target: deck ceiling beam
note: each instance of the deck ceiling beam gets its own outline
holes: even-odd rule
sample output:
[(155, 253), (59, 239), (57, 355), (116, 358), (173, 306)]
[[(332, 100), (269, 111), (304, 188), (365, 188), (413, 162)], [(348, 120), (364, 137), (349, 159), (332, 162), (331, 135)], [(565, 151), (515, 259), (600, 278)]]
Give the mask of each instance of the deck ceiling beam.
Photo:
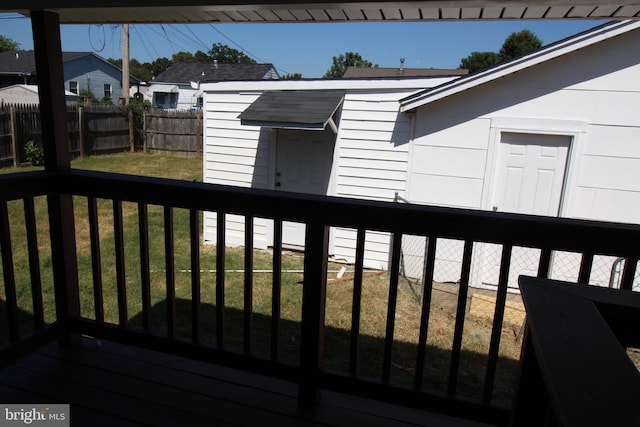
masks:
[(477, 0), (363, 1), (355, 2), (335, 0), (313, 1), (281, 0), (277, 2), (254, 0), (243, 1), (239, 0), (222, 1), (200, 0), (101, 0), (86, 2), (80, 6), (76, 0), (4, 0), (0, 6), (0, 12), (17, 12), (29, 17), (31, 10), (51, 10), (57, 12), (61, 23), (160, 23), (247, 22), (338, 22), (425, 21), (492, 20), (549, 19), (640, 19), (640, 0), (581, 0), (577, 1), (519, 0), (508, 1), (490, 0)]

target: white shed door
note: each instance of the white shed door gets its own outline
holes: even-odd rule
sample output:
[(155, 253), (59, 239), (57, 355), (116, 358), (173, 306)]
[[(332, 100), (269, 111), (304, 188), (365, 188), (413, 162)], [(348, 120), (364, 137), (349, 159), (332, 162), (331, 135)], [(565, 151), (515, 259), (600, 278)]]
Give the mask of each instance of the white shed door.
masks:
[(564, 182), (567, 158), (571, 140), (570, 136), (533, 134), (503, 133), (499, 148), (498, 161), (492, 206), (498, 211), (551, 216), (558, 216)]
[[(277, 190), (314, 194), (327, 195), (331, 173), (335, 140), (335, 135), (330, 130), (316, 131), (279, 130), (276, 145), (276, 173), (275, 184)], [(283, 246), (299, 249), (304, 248), (305, 232), (304, 224), (289, 222), (283, 222)]]
[[(559, 216), (566, 171), (567, 159), (571, 142), (571, 136), (537, 134), (503, 133), (499, 146), (496, 174), (491, 207), (496, 211), (550, 216)], [(522, 274), (536, 276), (540, 250), (515, 247), (512, 253), (508, 286), (513, 288), (517, 288), (517, 277)], [(483, 245), (483, 284), (497, 285), (500, 265), (501, 247), (497, 245)]]

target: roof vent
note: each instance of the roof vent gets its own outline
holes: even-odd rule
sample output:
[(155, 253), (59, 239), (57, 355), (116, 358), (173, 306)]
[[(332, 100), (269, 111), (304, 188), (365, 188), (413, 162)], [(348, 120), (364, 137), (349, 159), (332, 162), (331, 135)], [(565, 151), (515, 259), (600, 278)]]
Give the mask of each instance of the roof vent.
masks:
[(16, 52), (15, 55), (16, 60), (20, 59), (19, 58), (19, 54), (20, 53)]
[(218, 60), (216, 59), (213, 60), (214, 68), (217, 69), (218, 67)]
[(404, 66), (405, 58), (400, 58), (400, 65), (399, 72), (402, 73), (403, 73), (404, 69)]

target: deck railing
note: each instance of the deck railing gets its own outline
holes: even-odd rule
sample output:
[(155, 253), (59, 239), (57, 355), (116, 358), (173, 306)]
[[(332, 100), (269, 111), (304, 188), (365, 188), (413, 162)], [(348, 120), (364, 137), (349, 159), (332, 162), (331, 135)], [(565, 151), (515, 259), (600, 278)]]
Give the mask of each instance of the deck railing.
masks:
[[(0, 245), (7, 324), (0, 361), (8, 359), (61, 334), (85, 334), (195, 358), (298, 382), (301, 404), (312, 405), (320, 389), (326, 388), (498, 424), (506, 424), (509, 417), (508, 400), (496, 399), (496, 377), (513, 375), (513, 369), (504, 369), (505, 356), (501, 354), (512, 252), (519, 247), (538, 249), (537, 271), (539, 277), (548, 277), (555, 250), (581, 254), (577, 281), (588, 284), (595, 255), (626, 258), (620, 287), (631, 290), (640, 253), (640, 226), (366, 201), (220, 186), (171, 180), (73, 170), (62, 174), (33, 173), (8, 175), (0, 178)], [(345, 369), (324, 366), (325, 334), (331, 330), (325, 321), (330, 227), (353, 229), (357, 239), (351, 296), (351, 324), (344, 327)], [(49, 224), (36, 224), (34, 200), (53, 212), (58, 195), (74, 197), (75, 212), (59, 215), (62, 221), (75, 221), (76, 234), (88, 234), (90, 257), (78, 256), (78, 267), (92, 265), (87, 274), (84, 268), (69, 268), (81, 285), (55, 289), (55, 308), (42, 296), (52, 293), (52, 283), (43, 281), (41, 271), (50, 267), (43, 259), (51, 256), (56, 264), (56, 229), (50, 230), (52, 250), (42, 243), (50, 237), (42, 232)], [(368, 287), (362, 261), (370, 232), (389, 232), (392, 244), (385, 306), (378, 315), (384, 318), (383, 334), (378, 338), (379, 372), (362, 375), (361, 363), (372, 354), (363, 354), (362, 342), (366, 337), (362, 326), (363, 293)], [(298, 340), (295, 344), (296, 361), (282, 356), (282, 322), (291, 321), (282, 317), (282, 224), (285, 220), (304, 223), (306, 230)], [(500, 245), (499, 275), (491, 309), (486, 354), (470, 354), (463, 341), (464, 334), (473, 333), (468, 301), (472, 286), (472, 260), (483, 243)], [(426, 236), (427, 245), (422, 294), (417, 310), (416, 341), (408, 344), (397, 339), (398, 297), (403, 285), (399, 279), (401, 240), (406, 235)], [(454, 324), (449, 343), (437, 351), (442, 356), (437, 363), (430, 341), (440, 328), (432, 325), (435, 307), (433, 276), (440, 239), (453, 239), (462, 243), (459, 282), (454, 284), (455, 298), (451, 317)], [(274, 240), (271, 256), (270, 313), (266, 330), (255, 327), (253, 231), (257, 217), (273, 220)], [(245, 217), (244, 273), (241, 310), (231, 309), (226, 299), (229, 285), (226, 281), (225, 217), (232, 214)], [(215, 283), (203, 283), (201, 259), (201, 212), (217, 213), (217, 244), (215, 248)], [(189, 251), (190, 295), (176, 295), (175, 253)], [(163, 245), (165, 287), (160, 291), (152, 285), (150, 257), (158, 251), (157, 245)], [(396, 381), (394, 357), (399, 347), (411, 347), (413, 360), (405, 381)], [(132, 230), (123, 223), (123, 204), (133, 205), (137, 211), (137, 245), (133, 249), (124, 238)], [(113, 231), (111, 254), (116, 258), (112, 281), (106, 281), (102, 262), (107, 255), (102, 236), (106, 226)], [(239, 326), (228, 321), (239, 311), (240, 345), (230, 345), (230, 331)], [(188, 232), (174, 230), (174, 214), (188, 214)], [(254, 343), (263, 334), (269, 334), (268, 354), (254, 352)], [(432, 370), (445, 371), (441, 385), (426, 380)], [(149, 209), (161, 212), (162, 222), (151, 230)], [(190, 332), (185, 335), (182, 305), (188, 304)], [(29, 264), (24, 281), (16, 280), (15, 267)], [(117, 304), (117, 318), (106, 319), (105, 306)], [(175, 247), (177, 232), (184, 234), (189, 245)], [(155, 316), (160, 309), (153, 303), (163, 299), (161, 327)], [(469, 358), (484, 360), (479, 365), (461, 366)], [(104, 298), (108, 287), (116, 297), (108, 305)], [(18, 234), (23, 235), (26, 250), (17, 248)], [(130, 279), (131, 268), (139, 272), (139, 284)], [(515, 379), (505, 392), (510, 395), (515, 388)], [(135, 252), (136, 263), (132, 266), (129, 252)], [(465, 391), (475, 388), (478, 392), (471, 396)], [(202, 312), (212, 304), (215, 310)]]

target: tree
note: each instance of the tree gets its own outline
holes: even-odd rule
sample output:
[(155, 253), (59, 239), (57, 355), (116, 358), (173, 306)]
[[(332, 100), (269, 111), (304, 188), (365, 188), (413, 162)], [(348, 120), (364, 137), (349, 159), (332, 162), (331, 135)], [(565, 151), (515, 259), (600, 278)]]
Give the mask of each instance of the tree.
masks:
[(523, 31), (511, 33), (504, 42), (499, 53), (491, 52), (472, 52), (468, 57), (461, 59), (460, 68), (468, 69), (470, 73), (476, 72), (527, 54), (542, 47), (542, 41), (533, 33), (529, 30), (521, 30)]
[(493, 52), (472, 52), (469, 56), (461, 60), (460, 68), (468, 69), (470, 74), (471, 73), (478, 71), (494, 66), (501, 62), (500, 54)]
[(502, 61), (505, 61), (522, 56), (538, 49), (542, 46), (542, 41), (533, 33), (529, 30), (526, 29), (519, 32), (512, 33), (504, 42), (499, 52)]
[(302, 74), (300, 73), (288, 73), (284, 75), (283, 74), (282, 79), (294, 80), (297, 80), (302, 79)]
[(374, 65), (369, 61), (363, 59), (359, 53), (347, 52), (343, 55), (335, 56), (332, 58), (333, 62), (332, 66), (325, 74), (322, 78), (341, 78), (344, 74), (349, 66), (362, 67), (377, 67), (378, 65)]
[(256, 61), (252, 59), (248, 56), (242, 52), (228, 46), (220, 43), (215, 43), (212, 47), (208, 53), (211, 61), (216, 60), (223, 63), (256, 63)]
[(20, 49), (19, 48), (19, 43), (9, 38), (2, 35), (0, 35), (0, 52), (11, 51)]

